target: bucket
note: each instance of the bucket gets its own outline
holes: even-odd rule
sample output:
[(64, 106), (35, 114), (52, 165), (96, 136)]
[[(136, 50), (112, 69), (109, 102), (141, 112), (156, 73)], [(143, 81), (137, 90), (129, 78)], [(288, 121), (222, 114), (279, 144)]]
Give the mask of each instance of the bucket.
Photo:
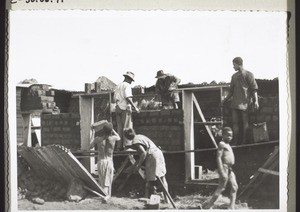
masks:
[(269, 141), (269, 137), (268, 133), (267, 126), (266, 122), (261, 122), (263, 123), (253, 123), (253, 139), (254, 143), (265, 141)]

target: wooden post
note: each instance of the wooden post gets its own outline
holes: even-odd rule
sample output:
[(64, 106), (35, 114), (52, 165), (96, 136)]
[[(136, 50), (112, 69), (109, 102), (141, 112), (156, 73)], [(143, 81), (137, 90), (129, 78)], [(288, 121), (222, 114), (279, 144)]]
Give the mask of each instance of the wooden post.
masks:
[(24, 131), (24, 145), (27, 146), (31, 147), (32, 146), (31, 137), (31, 114), (29, 113), (25, 113), (27, 114), (22, 114), (22, 115), (24, 122), (23, 121), (24, 125), (23, 129)]
[[(184, 125), (184, 136), (185, 150), (193, 150), (194, 148), (194, 117), (193, 110), (192, 91), (183, 91), (182, 94), (183, 101), (184, 121), (183, 119)], [(194, 152), (190, 152), (185, 154), (185, 181), (187, 181), (191, 180), (194, 176), (194, 165), (195, 163)]]
[[(79, 96), (79, 102), (80, 122), (80, 126), (81, 146), (81, 150), (89, 150), (90, 139), (91, 133), (90, 127), (92, 123), (93, 113), (93, 98), (89, 97), (81, 96)], [(90, 172), (92, 171), (91, 168), (91, 162), (90, 158), (82, 159), (82, 163), (85, 168)]]
[[(201, 119), (202, 119), (202, 122), (206, 122), (206, 120), (203, 113), (197, 100), (193, 93), (192, 94), (192, 102), (194, 103), (199, 114)], [(215, 147), (219, 147), (218, 146), (210, 129), (208, 125), (205, 125), (205, 128), (212, 142)]]

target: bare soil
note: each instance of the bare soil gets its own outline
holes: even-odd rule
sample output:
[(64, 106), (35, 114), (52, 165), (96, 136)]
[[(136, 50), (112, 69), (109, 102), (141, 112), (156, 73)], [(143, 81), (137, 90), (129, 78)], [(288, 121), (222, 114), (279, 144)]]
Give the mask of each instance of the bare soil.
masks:
[[(78, 202), (60, 201), (45, 201), (45, 203), (41, 205), (32, 202), (27, 199), (22, 199), (18, 201), (18, 206), (19, 210), (82, 210), (138, 210), (147, 209), (146, 203), (143, 198), (112, 197), (105, 203), (101, 198), (92, 196), (87, 196), (86, 198)], [(196, 193), (191, 195), (181, 197), (177, 196), (173, 199), (178, 209), (195, 209), (199, 210), (199, 205), (204, 203), (209, 197), (199, 195)], [(229, 201), (228, 197), (221, 196), (215, 204), (214, 209), (225, 209), (228, 207)], [(160, 203), (160, 209), (174, 209), (172, 205), (165, 203)], [(240, 203), (236, 205), (236, 209), (248, 209), (248, 205), (244, 203)]]

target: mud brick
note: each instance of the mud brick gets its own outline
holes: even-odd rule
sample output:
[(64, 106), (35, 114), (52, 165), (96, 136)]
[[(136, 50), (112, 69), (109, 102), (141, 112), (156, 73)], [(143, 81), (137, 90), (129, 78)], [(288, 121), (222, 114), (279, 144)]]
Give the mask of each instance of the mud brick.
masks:
[(256, 117), (256, 121), (260, 123), (260, 122), (264, 122), (265, 118), (265, 116), (261, 114)]
[(272, 119), (273, 121), (274, 122), (278, 122), (279, 119), (277, 115), (273, 115)]
[(80, 118), (80, 114), (74, 113), (72, 113), (70, 117), (73, 118), (79, 119)]
[(143, 124), (145, 124), (145, 119), (140, 119), (140, 123)]
[(157, 117), (161, 114), (160, 113), (159, 111), (151, 111), (153, 112), (149, 112), (149, 116), (152, 117)]
[(61, 131), (61, 127), (53, 127), (53, 131), (56, 132), (57, 132)]
[(50, 91), (46, 91), (46, 96), (55, 96), (55, 91), (53, 90), (48, 90)]
[(40, 117), (43, 119), (48, 120), (46, 119), (51, 119), (51, 114), (44, 114)]
[(41, 85), (41, 87), (40, 88), (46, 91), (50, 90), (49, 89), (49, 85)]
[(144, 87), (139, 87), (135, 88), (132, 88), (132, 94), (135, 95), (144, 94), (145, 92), (145, 91)]
[(71, 128), (69, 127), (62, 127), (62, 131), (66, 132), (70, 132), (71, 130)]
[(48, 96), (41, 96), (39, 97), (38, 97), (41, 101), (52, 102), (54, 101), (54, 97)]
[(102, 92), (101, 91), (101, 82), (95, 82), (95, 91), (98, 93)]
[(180, 122), (179, 121), (179, 119), (177, 118), (173, 118), (173, 122), (176, 123)]
[(168, 124), (173, 123), (173, 119), (172, 118), (168, 118), (168, 123), (170, 123)]
[(46, 133), (47, 132), (51, 132), (50, 128), (48, 127), (44, 127), (43, 126), (42, 131)]
[[(256, 121), (256, 117), (253, 115), (249, 117), (249, 122), (254, 123)], [(224, 125), (228, 123), (226, 122), (225, 124), (225, 120), (223, 123)]]
[(92, 91), (91, 87), (91, 83), (85, 83), (85, 93), (91, 93), (91, 89)]
[(64, 125), (69, 125), (69, 121), (68, 120), (64, 120)]
[(171, 114), (177, 116), (183, 116), (183, 110), (173, 109), (172, 111), (171, 109)]
[(95, 83), (91, 83), (91, 91), (95, 91)]
[(73, 137), (72, 134), (64, 134), (64, 137), (70, 139)]
[(150, 124), (151, 123), (151, 119), (147, 118), (146, 120), (146, 124)]
[(261, 109), (261, 113), (264, 113), (269, 114), (273, 113), (273, 107), (264, 107)]
[(159, 124), (163, 123), (163, 119), (162, 118), (158, 118), (158, 122)]
[(169, 129), (171, 131), (179, 131), (181, 128), (178, 126), (170, 126)]
[(151, 121), (154, 125), (155, 124), (157, 123), (157, 119), (156, 118), (152, 118)]
[(60, 119), (60, 114), (52, 114), (52, 119)]
[(171, 112), (171, 110), (161, 110), (160, 113), (161, 116), (170, 116)]
[(60, 116), (60, 118), (67, 119), (65, 118), (70, 118), (71, 114), (67, 113), (63, 113), (59, 114)]
[(265, 121), (268, 122), (270, 122), (272, 120), (272, 116), (270, 115), (266, 115), (265, 117)]
[(48, 135), (50, 136), (49, 137), (52, 139), (55, 137), (56, 137), (56, 135), (52, 133)]
[(40, 97), (41, 96), (45, 96), (46, 95), (46, 91), (42, 90), (38, 90), (34, 93), (35, 95)]
[(148, 112), (144, 111), (141, 112), (137, 114), (139, 115), (137, 116), (142, 117), (147, 117), (148, 116)]

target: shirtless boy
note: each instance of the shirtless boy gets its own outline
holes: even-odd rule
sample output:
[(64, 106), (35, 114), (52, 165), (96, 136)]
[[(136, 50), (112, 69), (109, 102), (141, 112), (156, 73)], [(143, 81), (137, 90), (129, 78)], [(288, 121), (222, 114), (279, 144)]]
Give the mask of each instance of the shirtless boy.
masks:
[(234, 209), (235, 205), (236, 196), (238, 188), (235, 175), (233, 171), (232, 172), (232, 167), (235, 163), (235, 159), (233, 151), (229, 143), (232, 141), (233, 136), (233, 132), (231, 128), (229, 127), (225, 127), (222, 131), (222, 141), (219, 143), (217, 153), (217, 161), (219, 177), (219, 184), (211, 199), (206, 203), (205, 203), (203, 207), (204, 209), (208, 209), (212, 207), (214, 203), (225, 189), (228, 181), (230, 182), (231, 189), (230, 194), (230, 202), (229, 209)]
[[(115, 145), (116, 141), (120, 141), (120, 137), (118, 134), (113, 128), (112, 124), (108, 122), (106, 122), (103, 126), (103, 136), (99, 137), (95, 137), (91, 142), (90, 145), (90, 149), (93, 148), (97, 145), (98, 153), (98, 161), (97, 163), (99, 179), (99, 183), (100, 185), (108, 195), (110, 197), (111, 195), (112, 183), (114, 171), (113, 158), (113, 152)], [(93, 139), (95, 131), (93, 127), (92, 128), (92, 137)]]

